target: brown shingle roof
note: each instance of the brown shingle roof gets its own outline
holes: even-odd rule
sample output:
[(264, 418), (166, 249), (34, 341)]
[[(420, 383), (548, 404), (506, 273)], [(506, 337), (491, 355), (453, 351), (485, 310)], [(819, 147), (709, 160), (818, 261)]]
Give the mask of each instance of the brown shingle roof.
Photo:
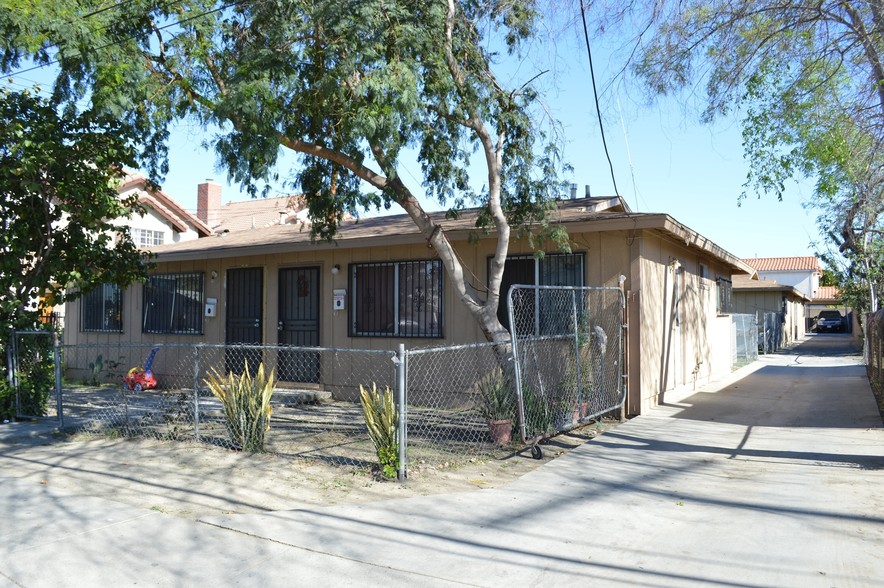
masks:
[[(334, 242), (310, 242), (310, 226), (302, 223), (277, 225), (254, 229), (227, 232), (211, 237), (151, 248), (161, 261), (219, 258), (235, 255), (261, 254), (334, 248), (353, 248), (382, 245), (425, 243), (427, 239), (407, 214), (400, 214), (344, 221), (340, 226)], [(620, 198), (593, 198), (561, 202), (551, 216), (551, 222), (566, 224), (569, 231), (579, 232), (620, 231), (649, 231), (662, 233), (673, 239), (683, 242), (685, 246), (704, 251), (729, 264), (735, 273), (751, 273), (753, 269), (708, 239), (665, 214), (631, 213), (621, 203)], [(477, 210), (465, 210), (456, 219), (446, 218), (446, 212), (429, 212), (429, 216), (446, 231), (451, 241), (465, 241), (478, 232), (475, 226)]]
[(758, 271), (811, 271), (822, 272), (818, 258), (814, 256), (804, 256), (802, 257), (774, 257), (743, 259), (742, 261)]
[(249, 200), (229, 202), (218, 208), (219, 225), (214, 228), (215, 232), (226, 231), (232, 232), (236, 231), (267, 227), (281, 224), (280, 219), (285, 224), (293, 214), (305, 208), (304, 196), (295, 195), (272, 198), (257, 198)]

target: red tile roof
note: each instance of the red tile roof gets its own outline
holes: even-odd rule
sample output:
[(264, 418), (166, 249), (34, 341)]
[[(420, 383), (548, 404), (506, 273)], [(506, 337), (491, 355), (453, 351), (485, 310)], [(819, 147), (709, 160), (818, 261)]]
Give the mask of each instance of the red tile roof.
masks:
[(191, 224), (200, 237), (211, 235), (209, 227), (194, 215), (188, 212), (167, 194), (161, 190), (152, 189), (148, 184), (148, 179), (140, 173), (128, 171), (117, 190), (121, 192), (132, 189), (137, 189), (140, 203), (151, 207), (162, 217), (171, 223), (175, 230), (182, 232), (187, 230), (187, 223)]
[(818, 258), (814, 256), (805, 256), (803, 257), (779, 257), (757, 258), (743, 259), (742, 261), (758, 271), (815, 271), (821, 273), (822, 271)]
[(816, 302), (838, 301), (840, 298), (840, 292), (837, 286), (820, 286), (815, 293), (813, 300)]

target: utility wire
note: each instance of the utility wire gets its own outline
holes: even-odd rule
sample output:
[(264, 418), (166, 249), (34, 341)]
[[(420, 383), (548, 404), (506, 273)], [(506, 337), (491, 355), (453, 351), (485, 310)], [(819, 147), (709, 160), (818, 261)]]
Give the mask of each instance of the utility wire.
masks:
[(616, 181), (613, 167), (606, 140), (597, 91), (590, 43), (586, 18), (585, 13), (584, 0), (580, 0), (580, 4), (583, 29), (588, 58), (594, 98), (603, 146), (609, 166), (612, 181), (616, 197), (620, 196)]

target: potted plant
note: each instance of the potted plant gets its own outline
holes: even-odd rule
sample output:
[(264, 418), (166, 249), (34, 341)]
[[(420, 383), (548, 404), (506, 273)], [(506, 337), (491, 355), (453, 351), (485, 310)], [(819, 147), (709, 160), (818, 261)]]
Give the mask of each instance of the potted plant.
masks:
[(502, 369), (498, 367), (481, 378), (476, 384), (478, 392), (479, 406), (479, 411), (486, 420), (492, 441), (498, 445), (506, 445), (510, 443), (512, 436), (512, 429), (516, 406), (516, 399), (511, 380), (503, 374)]

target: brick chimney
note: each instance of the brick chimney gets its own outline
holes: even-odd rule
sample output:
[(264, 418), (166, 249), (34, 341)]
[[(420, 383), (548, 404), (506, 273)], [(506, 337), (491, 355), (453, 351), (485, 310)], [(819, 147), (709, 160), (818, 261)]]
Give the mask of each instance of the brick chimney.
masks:
[(198, 185), (197, 210), (197, 217), (206, 224), (209, 228), (213, 229), (218, 226), (221, 203), (221, 185), (214, 182), (211, 178)]

